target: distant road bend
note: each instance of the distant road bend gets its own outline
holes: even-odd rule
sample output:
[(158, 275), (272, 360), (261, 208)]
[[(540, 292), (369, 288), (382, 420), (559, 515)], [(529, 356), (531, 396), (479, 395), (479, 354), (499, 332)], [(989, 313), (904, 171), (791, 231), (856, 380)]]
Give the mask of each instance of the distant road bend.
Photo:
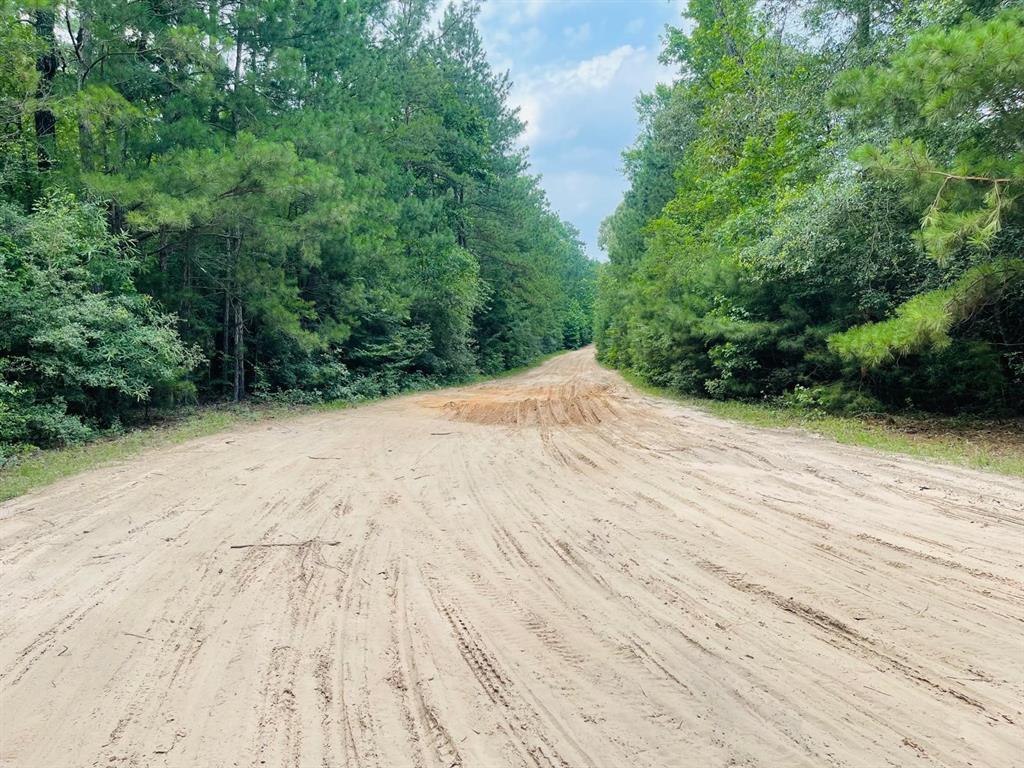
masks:
[(75, 477), (0, 507), (0, 765), (21, 768), (84, 766), (494, 767), (933, 766), (1024, 766), (1024, 482), (841, 446), (811, 435), (737, 425), (637, 392), (584, 349), (508, 379), (236, 429)]

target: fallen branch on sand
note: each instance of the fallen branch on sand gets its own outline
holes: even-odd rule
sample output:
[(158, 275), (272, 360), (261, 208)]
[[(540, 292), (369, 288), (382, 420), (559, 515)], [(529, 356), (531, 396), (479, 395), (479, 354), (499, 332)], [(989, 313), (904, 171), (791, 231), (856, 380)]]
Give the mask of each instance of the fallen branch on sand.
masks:
[(337, 541), (323, 541), (315, 538), (303, 541), (289, 542), (250, 543), (246, 544), (234, 544), (230, 545), (230, 549), (256, 548), (275, 547), (300, 547), (312, 544), (319, 544), (325, 546), (337, 546), (343, 542)]

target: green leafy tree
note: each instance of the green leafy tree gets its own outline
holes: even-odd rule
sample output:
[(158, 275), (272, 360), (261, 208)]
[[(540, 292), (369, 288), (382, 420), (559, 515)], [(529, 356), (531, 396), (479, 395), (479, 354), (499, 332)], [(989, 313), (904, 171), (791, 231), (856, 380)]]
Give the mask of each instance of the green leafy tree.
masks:
[[(842, 356), (874, 368), (901, 356), (950, 346), (955, 329), (970, 333), (974, 325), (977, 337), (1012, 348), (1020, 330), (1021, 303), (1024, 298), (1024, 261), (1020, 256), (1019, 238), (1024, 227), (1024, 146), (1024, 107), (1020, 99), (1024, 73), (1024, 11), (1007, 10), (988, 20), (970, 20), (951, 29), (929, 29), (914, 38), (909, 46), (887, 66), (850, 74), (840, 92), (841, 103), (862, 107), (868, 120), (882, 120), (882, 100), (892, 98), (904, 105), (894, 128), (910, 135), (893, 142), (884, 150), (865, 146), (857, 156), (870, 172), (899, 177), (918, 206), (927, 200), (921, 223), (921, 237), (927, 251), (955, 279), (948, 285), (914, 297), (883, 322), (854, 328), (831, 339), (831, 346)], [(992, 325), (997, 326), (998, 338), (989, 338)]]
[(670, 28), (662, 60), (679, 65), (678, 81), (638, 100), (642, 133), (623, 158), (630, 187), (618, 209), (602, 224), (601, 241), (610, 259), (601, 272), (595, 304), (595, 334), (600, 358), (664, 385), (714, 397), (791, 398), (833, 410), (876, 410), (909, 406), (945, 410), (1019, 411), (1024, 403), (1024, 305), (1020, 275), (1021, 207), (1021, 11), (991, 3), (885, 4), (828, 0), (810, 3), (805, 21), (815, 39), (803, 40), (786, 23), (788, 6), (715, 1), (689, 3), (687, 32)]

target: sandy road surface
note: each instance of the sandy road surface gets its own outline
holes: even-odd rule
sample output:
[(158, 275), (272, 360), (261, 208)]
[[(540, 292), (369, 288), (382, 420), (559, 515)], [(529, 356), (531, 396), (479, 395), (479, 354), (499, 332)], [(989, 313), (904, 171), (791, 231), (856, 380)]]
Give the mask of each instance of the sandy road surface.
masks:
[(1024, 482), (840, 447), (812, 436), (740, 426), (638, 394), (582, 350), (509, 380), (237, 430), (150, 454), (120, 466), (82, 475), (0, 507), (0, 766), (296, 766), (315, 768), (663, 766), (1022, 766), (1024, 754)]

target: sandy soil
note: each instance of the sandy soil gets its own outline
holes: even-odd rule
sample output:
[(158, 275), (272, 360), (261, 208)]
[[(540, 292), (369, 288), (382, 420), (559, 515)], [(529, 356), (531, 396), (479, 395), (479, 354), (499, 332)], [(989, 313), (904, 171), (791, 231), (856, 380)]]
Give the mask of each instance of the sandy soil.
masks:
[(307, 767), (676, 766), (1024, 766), (1024, 482), (839, 446), (807, 434), (749, 428), (641, 395), (582, 350), (515, 378), (219, 434), (80, 476), (0, 506), (0, 766), (296, 766)]

